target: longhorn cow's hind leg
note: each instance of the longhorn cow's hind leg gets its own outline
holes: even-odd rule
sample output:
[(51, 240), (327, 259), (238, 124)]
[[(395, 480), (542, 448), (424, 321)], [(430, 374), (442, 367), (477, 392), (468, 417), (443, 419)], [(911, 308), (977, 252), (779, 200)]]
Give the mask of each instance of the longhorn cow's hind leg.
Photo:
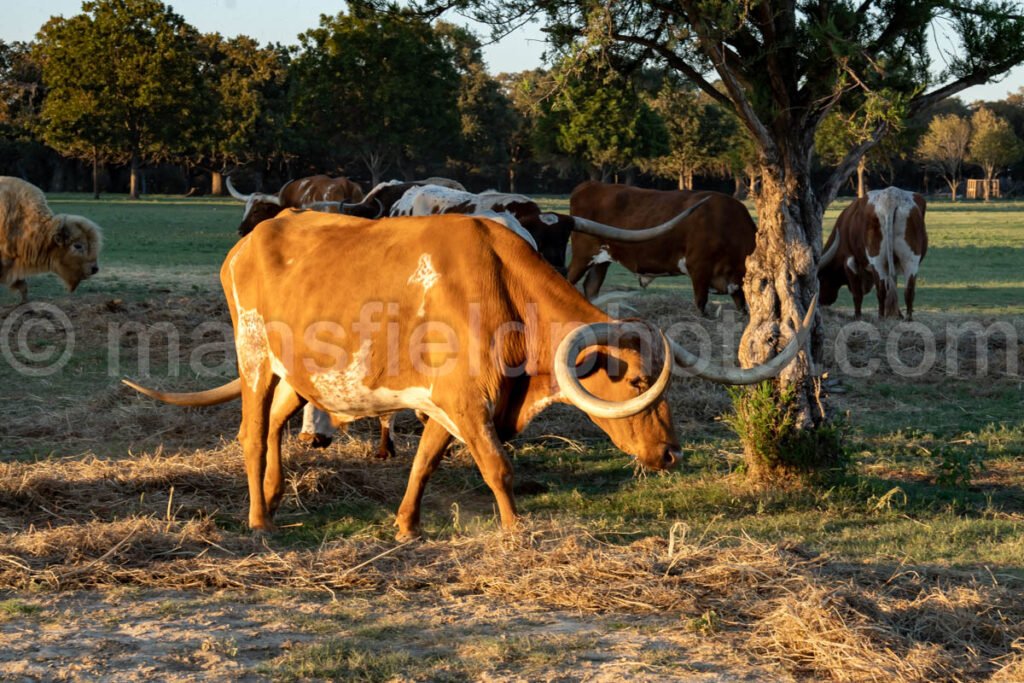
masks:
[(916, 274), (912, 274), (907, 277), (905, 288), (905, 301), (907, 312), (907, 319), (908, 321), (912, 320), (913, 312), (913, 305), (915, 296), (916, 282)]
[(380, 438), (378, 447), (377, 458), (382, 459), (387, 459), (396, 456), (396, 449), (391, 434), (394, 422), (395, 414), (379, 417), (380, 425)]
[(249, 493), (249, 505), (248, 524), (253, 531), (271, 531), (273, 527), (269, 510), (264, 497), (263, 483), (266, 469), (266, 452), (273, 392), (278, 379), (272, 376), (266, 377), (262, 372), (254, 387), (250, 387), (243, 377), (242, 406), (242, 416), (243, 424), (239, 434), (242, 443)]
[(601, 262), (593, 265), (587, 272), (584, 282), (584, 293), (588, 300), (592, 300), (597, 297), (603, 284), (610, 264), (609, 262)]
[(395, 540), (406, 541), (418, 536), (420, 532), (420, 516), (422, 496), (427, 482), (436, 469), (453, 438), (446, 429), (434, 420), (427, 420), (412, 465), (406, 490), (397, 514), (395, 523), (398, 528)]
[(274, 392), (269, 415), (266, 463), (263, 479), (263, 494), (268, 513), (272, 517), (279, 506), (283, 492), (283, 471), (281, 463), (281, 438), (283, 428), (289, 418), (299, 407), (304, 402), (287, 382), (279, 381)]
[(694, 295), (694, 303), (697, 310), (702, 316), (707, 316), (707, 305), (709, 297), (710, 282), (708, 278), (699, 273), (691, 273), (691, 278)]
[(299, 439), (310, 444), (313, 448), (327, 448), (332, 442), (335, 429), (328, 414), (316, 409), (312, 404), (307, 403), (303, 411), (303, 420), (300, 432)]

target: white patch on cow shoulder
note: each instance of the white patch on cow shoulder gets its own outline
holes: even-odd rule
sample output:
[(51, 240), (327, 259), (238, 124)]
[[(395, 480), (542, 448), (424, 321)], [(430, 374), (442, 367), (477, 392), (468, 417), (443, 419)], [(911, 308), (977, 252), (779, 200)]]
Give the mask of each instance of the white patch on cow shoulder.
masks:
[(610, 254), (608, 245), (601, 245), (600, 249), (591, 259), (589, 265), (594, 265), (613, 262), (613, 259)]
[(419, 258), (417, 269), (413, 273), (407, 281), (407, 284), (420, 284), (423, 288), (423, 293), (417, 315), (421, 317), (425, 314), (425, 305), (427, 293), (436, 283), (439, 280), (440, 276), (434, 268), (432, 264), (431, 255), (424, 253)]
[(684, 257), (678, 261), (677, 266), (678, 269), (681, 274), (688, 274), (686, 266), (686, 258)]
[(848, 257), (846, 262), (846, 266), (853, 274), (858, 272), (855, 258), (852, 256)]

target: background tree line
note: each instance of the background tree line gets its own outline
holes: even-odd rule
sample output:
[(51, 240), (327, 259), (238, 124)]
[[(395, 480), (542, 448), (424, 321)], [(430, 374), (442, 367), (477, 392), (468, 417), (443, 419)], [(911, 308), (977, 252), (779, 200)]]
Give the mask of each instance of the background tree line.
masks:
[[(248, 37), (201, 33), (159, 0), (85, 1), (81, 15), (47, 21), (32, 43), (0, 43), (0, 174), (21, 176), (49, 190), (222, 193), (222, 173), (245, 169), (251, 186), (273, 189), (287, 179), (320, 172), (346, 175), (369, 185), (384, 179), (448, 175), (472, 187), (531, 192), (565, 192), (585, 177), (678, 188), (709, 187), (743, 196), (756, 185), (756, 155), (748, 132), (731, 109), (671, 71), (614, 62), (598, 51), (565, 54), (548, 68), (492, 76), (486, 69), (479, 39), (466, 29), (441, 21), (430, 22), (408, 9), (350, 3), (348, 13), (322, 17), (319, 25), (298, 36), (296, 46), (262, 45)], [(836, 164), (884, 120), (890, 132), (858, 165), (859, 188), (891, 184), (928, 190), (958, 186), (968, 164), (978, 176), (1022, 176), (1020, 136), (1024, 135), (1024, 89), (1004, 100), (970, 105), (953, 99), (907, 120), (898, 108), (868, 101), (832, 113), (816, 134), (817, 164), (824, 169)]]

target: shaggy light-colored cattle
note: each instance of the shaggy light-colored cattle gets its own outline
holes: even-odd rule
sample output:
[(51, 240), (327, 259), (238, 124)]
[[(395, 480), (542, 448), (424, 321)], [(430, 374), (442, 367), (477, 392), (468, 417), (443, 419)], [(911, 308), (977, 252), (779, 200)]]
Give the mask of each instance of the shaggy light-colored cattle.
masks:
[(98, 258), (101, 246), (101, 235), (98, 225), (83, 216), (52, 213), (41, 190), (33, 185), (18, 178), (0, 176), (0, 282), (19, 292), (23, 303), (28, 299), (28, 288), (25, 278), (36, 273), (54, 272), (72, 292), (84, 280), (98, 272)]

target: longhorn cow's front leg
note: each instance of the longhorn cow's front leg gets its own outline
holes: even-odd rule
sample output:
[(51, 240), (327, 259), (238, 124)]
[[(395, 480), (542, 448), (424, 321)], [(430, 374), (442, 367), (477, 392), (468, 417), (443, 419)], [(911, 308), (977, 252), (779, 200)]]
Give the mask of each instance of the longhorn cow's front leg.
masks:
[(453, 438), (446, 429), (434, 420), (427, 420), (411, 468), (407, 488), (397, 514), (395, 523), (398, 528), (396, 538), (400, 543), (420, 536), (420, 517), (422, 496), (428, 480), (440, 464), (442, 457)]
[(517, 527), (518, 515), (515, 505), (512, 491), (513, 471), (496, 432), (491, 416), (480, 411), (476, 414), (468, 412), (468, 419), (457, 420), (457, 425), (484, 480), (492, 491), (498, 505), (502, 527), (506, 531), (513, 531)]

